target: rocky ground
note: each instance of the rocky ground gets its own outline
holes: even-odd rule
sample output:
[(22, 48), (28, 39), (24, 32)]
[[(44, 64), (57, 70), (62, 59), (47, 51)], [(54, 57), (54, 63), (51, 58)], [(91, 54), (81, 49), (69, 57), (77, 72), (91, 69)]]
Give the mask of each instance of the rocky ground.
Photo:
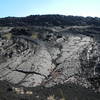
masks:
[(4, 81), (0, 81), (0, 100), (98, 100), (100, 99), (100, 95), (99, 93), (95, 93), (92, 91), (88, 89), (84, 88), (80, 86), (78, 86), (74, 84), (70, 84), (56, 85), (51, 88), (43, 88), (39, 87), (29, 88), (24, 88), (26, 92), (27, 91), (32, 91), (33, 94), (21, 94), (17, 93), (14, 91), (13, 91), (11, 87), (14, 85), (7, 83), (9, 82)]
[[(96, 67), (99, 66), (99, 52), (97, 42), (93, 37), (88, 36), (80, 34), (67, 33), (69, 32), (64, 30), (63, 30), (59, 32), (49, 33), (43, 34), (43, 36), (38, 38), (34, 38), (23, 35), (16, 35), (18, 36), (13, 35), (11, 39), (4, 38), (0, 37), (0, 80), (2, 81), (6, 81), (12, 84), (16, 87), (16, 86), (25, 87), (38, 87), (36, 86), (43, 87), (47, 87), (49, 88), (56, 85), (69, 83), (71, 84), (75, 83), (74, 84), (85, 87), (85, 88), (89, 88), (97, 92), (99, 92), (100, 91), (99, 74), (99, 69)], [(96, 99), (94, 100), (98, 100), (100, 99)]]

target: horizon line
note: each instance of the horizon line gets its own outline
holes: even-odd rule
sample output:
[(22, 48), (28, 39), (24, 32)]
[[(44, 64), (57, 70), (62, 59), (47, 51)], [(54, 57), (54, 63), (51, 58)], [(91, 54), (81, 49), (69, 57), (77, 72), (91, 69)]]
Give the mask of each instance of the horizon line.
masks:
[(6, 16), (0, 17), (1, 18), (6, 18), (10, 17), (14, 18), (12, 17), (19, 18), (31, 16), (40, 15), (40, 16), (45, 15), (57, 15), (68, 16), (72, 16), (76, 17), (74, 16), (81, 17), (85, 17), (83, 18), (89, 17), (96, 18), (100, 18), (100, 16), (93, 16), (89, 15), (91, 16), (85, 15), (87, 16), (77, 15), (70, 15), (58, 14), (32, 14), (28, 15), (20, 16), (16, 16), (10, 15), (12, 16)]

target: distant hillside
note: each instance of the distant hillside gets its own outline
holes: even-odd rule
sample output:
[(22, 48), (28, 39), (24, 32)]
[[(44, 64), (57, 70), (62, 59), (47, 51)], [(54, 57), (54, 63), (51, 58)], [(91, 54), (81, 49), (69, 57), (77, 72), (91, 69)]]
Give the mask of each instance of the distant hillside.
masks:
[(32, 16), (22, 17), (12, 17), (0, 18), (0, 26), (63, 26), (61, 27), (66, 26), (81, 25), (96, 25), (96, 26), (100, 25), (100, 18), (94, 17), (95, 18), (91, 17), (86, 17), (76, 16), (72, 16), (56, 15), (30, 15)]

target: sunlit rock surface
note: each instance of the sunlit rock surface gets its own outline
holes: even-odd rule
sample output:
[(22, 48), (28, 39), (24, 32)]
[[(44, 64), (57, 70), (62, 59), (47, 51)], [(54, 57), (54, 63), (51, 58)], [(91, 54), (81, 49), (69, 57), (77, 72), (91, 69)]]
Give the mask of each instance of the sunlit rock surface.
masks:
[(99, 61), (98, 52), (98, 48), (96, 43), (93, 38), (83, 35), (76, 35), (64, 33), (64, 35), (61, 34), (61, 36), (57, 36), (57, 34), (51, 35), (47, 38), (47, 36), (45, 40), (33, 40), (24, 36), (20, 37), (15, 37), (11, 40), (7, 40), (3, 39), (0, 40), (0, 80), (7, 80), (7, 81), (20, 86), (31, 87), (40, 86), (44, 86), (49, 87), (60, 83), (62, 84), (67, 82), (71, 82), (82, 85), (86, 87), (91, 87), (91, 82), (87, 79), (90, 79), (94, 77), (95, 71), (95, 67), (98, 63)]

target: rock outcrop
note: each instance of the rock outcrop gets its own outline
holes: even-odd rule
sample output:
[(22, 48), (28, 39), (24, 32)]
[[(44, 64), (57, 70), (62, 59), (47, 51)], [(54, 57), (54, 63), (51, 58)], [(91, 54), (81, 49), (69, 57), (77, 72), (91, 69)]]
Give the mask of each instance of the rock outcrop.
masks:
[(60, 34), (56, 33), (54, 34), (45, 36), (45, 39), (36, 40), (29, 38), (25, 36), (17, 36), (10, 40), (2, 39), (0, 41), (0, 80), (7, 80), (7, 81), (17, 85), (28, 87), (42, 86), (49, 87), (58, 84), (62, 84), (68, 82), (72, 82), (76, 84), (79, 84), (86, 87), (93, 87), (92, 82), (89, 80), (93, 78), (98, 74), (96, 74), (95, 69), (98, 64), (99, 60), (99, 56), (98, 47), (94, 39), (85, 35), (71, 34), (64, 33), (64, 35), (59, 33)]

